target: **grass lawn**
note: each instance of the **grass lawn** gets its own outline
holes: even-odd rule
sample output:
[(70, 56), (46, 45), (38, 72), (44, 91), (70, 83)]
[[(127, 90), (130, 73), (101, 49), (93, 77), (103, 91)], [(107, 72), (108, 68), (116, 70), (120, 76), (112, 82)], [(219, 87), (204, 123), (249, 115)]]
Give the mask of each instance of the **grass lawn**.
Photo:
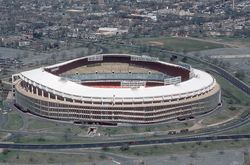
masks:
[(8, 122), (5, 124), (3, 128), (9, 130), (19, 130), (23, 125), (23, 121), (22, 117), (18, 114), (14, 112), (10, 112), (12, 113), (8, 113)]
[(44, 130), (50, 132), (64, 132), (79, 133), (84, 130), (79, 127), (79, 126), (69, 123), (60, 123), (55, 121), (51, 121), (43, 119), (40, 119), (30, 118), (26, 121), (27, 123), (27, 130), (32, 131), (40, 130)]
[(220, 44), (202, 41), (192, 39), (188, 38), (169, 37), (168, 37), (162, 37), (158, 38), (144, 38), (136, 39), (136, 42), (139, 44), (145, 44), (149, 45), (162, 47), (168, 50), (172, 51), (183, 52), (198, 51), (202, 50), (219, 48), (223, 48), (225, 46), (222, 44)]
[(47, 128), (55, 127), (58, 125), (54, 122), (46, 121), (47, 120), (43, 120), (37, 119), (39, 120), (32, 119), (28, 119), (28, 125), (27, 129), (30, 130), (44, 129)]

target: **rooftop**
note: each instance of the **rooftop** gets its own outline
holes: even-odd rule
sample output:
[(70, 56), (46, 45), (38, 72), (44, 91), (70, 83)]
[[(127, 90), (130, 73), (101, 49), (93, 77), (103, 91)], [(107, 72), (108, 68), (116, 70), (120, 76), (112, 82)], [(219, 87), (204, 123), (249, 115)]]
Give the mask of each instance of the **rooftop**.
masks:
[[(140, 98), (168, 96), (171, 97), (175, 95), (179, 96), (181, 94), (193, 95), (195, 91), (196, 92), (213, 87), (216, 81), (211, 75), (203, 71), (197, 69), (193, 69), (194, 77), (186, 81), (179, 83), (175, 85), (171, 85), (152, 87), (144, 88), (146, 87), (141, 87), (136, 89), (126, 88), (99, 88), (84, 86), (57, 76), (45, 71), (43, 67), (36, 69), (20, 73), (20, 74), (23, 79), (41, 87), (55, 92), (59, 92), (65, 95), (69, 95), (77, 97), (105, 98), (114, 98), (112, 97), (121, 98)], [(62, 65), (69, 62), (64, 63), (51, 66), (47, 68), (51, 68)]]

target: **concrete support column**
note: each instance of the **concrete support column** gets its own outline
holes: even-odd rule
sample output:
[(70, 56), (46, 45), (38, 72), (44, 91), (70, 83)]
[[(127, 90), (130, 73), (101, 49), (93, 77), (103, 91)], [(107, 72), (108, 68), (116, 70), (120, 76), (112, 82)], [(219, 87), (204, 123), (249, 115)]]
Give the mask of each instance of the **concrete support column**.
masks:
[(50, 99), (50, 93), (48, 91), (48, 99)]
[(34, 86), (31, 86), (31, 93), (34, 94)]
[(32, 87), (29, 83), (28, 85), (28, 91), (31, 92), (31, 89)]
[(38, 88), (36, 88), (36, 95), (38, 95)]

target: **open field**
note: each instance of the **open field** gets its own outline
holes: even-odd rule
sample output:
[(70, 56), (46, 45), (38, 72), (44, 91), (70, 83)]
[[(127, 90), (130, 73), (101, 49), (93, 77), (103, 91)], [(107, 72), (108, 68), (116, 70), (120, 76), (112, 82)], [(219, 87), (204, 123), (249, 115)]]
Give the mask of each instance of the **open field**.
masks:
[(250, 38), (245, 38), (235, 37), (231, 37), (223, 36), (225, 37), (221, 37), (209, 38), (207, 39), (214, 40), (226, 43), (232, 44), (238, 47), (250, 47)]
[(68, 154), (64, 153), (58, 153), (38, 152), (34, 151), (32, 152), (26, 151), (8, 150), (4, 150), (0, 155), (0, 162), (16, 163), (29, 164), (34, 164), (61, 163), (73, 163), (90, 164), (95, 162), (107, 160), (107, 159), (106, 155), (102, 154), (92, 154), (94, 153), (88, 154), (72, 154), (69, 152)]
[(27, 118), (26, 121), (26, 126), (24, 129), (24, 130), (31, 131), (49, 132), (62, 133), (69, 133), (76, 134), (87, 131), (88, 130), (84, 128), (86, 127), (82, 127), (69, 123), (61, 123), (53, 121), (46, 120), (38, 118), (33, 117), (31, 118)]
[(5, 125), (3, 127), (4, 129), (9, 130), (19, 130), (23, 125), (23, 120), (21, 116), (21, 115), (18, 114), (14, 112), (10, 112), (12, 113), (8, 113), (8, 119), (6, 124), (5, 122)]
[(212, 115), (209, 117), (205, 118), (202, 120), (202, 124), (206, 126), (215, 126), (217, 125), (226, 123), (233, 120), (238, 119), (241, 114), (245, 111), (247, 110), (240, 107), (235, 107), (235, 109), (232, 109), (228, 107), (223, 108), (225, 109), (220, 110), (215, 114), (217, 115)]
[(143, 125), (127, 127), (100, 127), (98, 130), (99, 133), (104, 134), (112, 135), (127, 134), (139, 133), (150, 132), (165, 131), (174, 130), (178, 130), (188, 128), (192, 126), (193, 126), (194, 123), (191, 121), (187, 121), (185, 122), (177, 122), (167, 123), (163, 123), (156, 125)]
[(5, 139), (8, 135), (8, 133), (0, 132), (0, 140), (1, 140)]
[(236, 129), (230, 130), (232, 131), (226, 132), (229, 134), (236, 134), (245, 133), (249, 133), (250, 131), (250, 123), (247, 124), (242, 126)]
[(29, 119), (27, 121), (28, 125), (27, 123), (27, 130), (41, 130), (51, 128), (56, 127), (59, 125), (54, 122), (48, 122), (50, 121), (46, 122), (45, 121), (38, 119), (39, 120)]
[(30, 135), (16, 135), (15, 138), (9, 140), (7, 141), (12, 141), (16, 143), (21, 143), (38, 144), (55, 144), (72, 143), (91, 143), (95, 142), (93, 138), (87, 138), (89, 139), (77, 137), (72, 137), (72, 136), (67, 134), (57, 135), (48, 135), (44, 134), (38, 135), (34, 135), (28, 134)]
[(38, 150), (34, 151), (28, 150), (4, 150), (0, 155), (0, 163), (3, 162), (23, 164), (48, 164), (46, 163), (55, 164), (70, 164), (92, 165), (96, 164), (105, 165), (117, 164), (128, 165), (140, 165), (145, 164), (164, 165), (168, 164), (175, 165), (199, 164), (208, 165), (214, 164), (221, 165), (236, 163), (240, 164), (249, 163), (249, 141), (228, 141), (226, 142), (200, 142), (192, 143), (174, 144), (155, 146), (157, 145), (146, 147), (128, 147), (128, 149), (122, 151), (118, 148), (115, 149), (107, 148), (101, 150), (97, 149), (90, 150), (88, 149), (78, 149), (56, 150)]
[(241, 141), (236, 140), (230, 141), (232, 140), (228, 141), (219, 141), (201, 142), (197, 142), (173, 144), (167, 144), (163, 145), (163, 144), (159, 145), (134, 147), (129, 147), (125, 150), (121, 148), (108, 148), (103, 151), (114, 153), (137, 156), (148, 156), (157, 155), (170, 154), (174, 154), (178, 153), (179, 154), (196, 152), (196, 153), (209, 151), (216, 150), (221, 150), (239, 148), (244, 147), (248, 145), (250, 145), (250, 140), (239, 140)]
[(220, 85), (222, 89), (222, 95), (225, 101), (230, 104), (240, 104), (244, 105), (249, 106), (250, 102), (250, 100), (248, 96), (241, 91), (226, 80), (223, 78), (215, 74), (212, 75), (216, 78), (216, 79)]
[(162, 47), (168, 50), (172, 51), (183, 52), (198, 51), (202, 50), (211, 49), (221, 48), (225, 47), (223, 44), (208, 42), (198, 40), (189, 38), (167, 37), (162, 37), (160, 38), (141, 38), (136, 40), (137, 43), (142, 44), (150, 45), (155, 46)]

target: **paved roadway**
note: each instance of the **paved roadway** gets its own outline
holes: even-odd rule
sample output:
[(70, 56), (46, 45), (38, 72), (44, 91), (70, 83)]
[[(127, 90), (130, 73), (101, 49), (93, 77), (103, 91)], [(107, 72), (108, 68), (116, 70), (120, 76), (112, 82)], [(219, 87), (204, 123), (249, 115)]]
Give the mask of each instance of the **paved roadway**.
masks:
[(187, 137), (167, 138), (161, 139), (147, 140), (127, 141), (110, 142), (94, 143), (90, 143), (60, 144), (26, 144), (0, 143), (0, 148), (19, 149), (65, 149), (84, 148), (90, 148), (111, 147), (117, 147), (125, 145), (134, 146), (150, 145), (161, 144), (178, 143), (187, 142), (191, 142), (212, 141), (217, 141), (234, 140), (238, 141), (239, 140), (246, 139), (250, 139), (250, 134), (242, 134), (238, 135), (223, 135), (203, 136)]

